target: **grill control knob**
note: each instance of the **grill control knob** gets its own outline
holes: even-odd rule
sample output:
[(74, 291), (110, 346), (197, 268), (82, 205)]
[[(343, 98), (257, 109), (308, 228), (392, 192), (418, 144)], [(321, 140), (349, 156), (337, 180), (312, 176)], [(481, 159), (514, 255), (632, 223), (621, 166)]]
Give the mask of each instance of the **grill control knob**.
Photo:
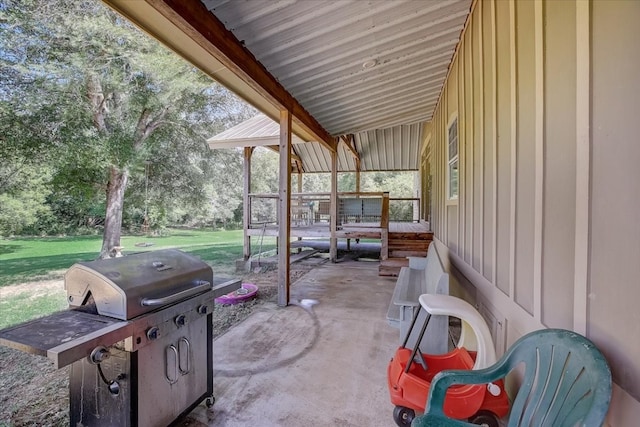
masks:
[(174, 320), (176, 326), (181, 327), (185, 325), (186, 323), (186, 316), (183, 314), (179, 314)]
[(205, 305), (200, 305), (197, 309), (198, 314), (205, 315), (203, 314), (207, 314), (208, 310), (208, 307)]
[(160, 332), (159, 328), (154, 326), (154, 327), (149, 328), (146, 333), (147, 338), (152, 341), (158, 339), (160, 336)]
[(116, 381), (112, 381), (108, 384), (108, 388), (109, 392), (115, 396), (117, 396), (120, 392), (120, 386), (118, 382)]

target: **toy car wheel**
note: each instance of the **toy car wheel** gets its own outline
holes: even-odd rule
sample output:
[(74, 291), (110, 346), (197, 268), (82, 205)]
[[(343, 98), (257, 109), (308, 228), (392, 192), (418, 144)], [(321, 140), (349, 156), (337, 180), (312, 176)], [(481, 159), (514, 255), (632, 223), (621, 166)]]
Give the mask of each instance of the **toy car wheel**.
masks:
[(415, 411), (409, 408), (401, 406), (396, 406), (393, 412), (393, 416), (394, 420), (399, 427), (410, 426), (412, 422), (415, 417)]
[(487, 427), (500, 427), (499, 421), (497, 417), (491, 412), (487, 411), (480, 411), (468, 419), (469, 422), (473, 424), (482, 426)]
[(209, 396), (211, 397), (206, 398), (205, 403), (207, 407), (207, 408), (211, 408), (215, 403), (215, 397), (213, 396)]

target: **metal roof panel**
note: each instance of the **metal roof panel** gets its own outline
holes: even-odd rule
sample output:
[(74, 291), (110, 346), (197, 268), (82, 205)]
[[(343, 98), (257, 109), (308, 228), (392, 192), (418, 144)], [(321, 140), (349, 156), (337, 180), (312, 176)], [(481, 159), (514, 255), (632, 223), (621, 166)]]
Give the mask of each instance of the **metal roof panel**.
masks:
[[(430, 119), (452, 58), (471, 5), (471, 0), (330, 0), (316, 1), (270, 0), (233, 1), (225, 0), (202, 0), (207, 7), (252, 53), (265, 67), (330, 134), (336, 135), (396, 126)], [(373, 66), (364, 67), (369, 60)]]

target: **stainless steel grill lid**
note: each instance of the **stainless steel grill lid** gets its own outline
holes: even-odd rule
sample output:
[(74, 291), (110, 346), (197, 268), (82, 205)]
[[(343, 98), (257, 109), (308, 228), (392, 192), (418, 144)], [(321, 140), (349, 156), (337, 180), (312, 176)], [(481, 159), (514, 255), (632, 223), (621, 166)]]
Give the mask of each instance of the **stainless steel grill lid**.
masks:
[(94, 301), (98, 314), (123, 320), (127, 320), (169, 305), (211, 289), (213, 280), (213, 273), (211, 267), (199, 259), (178, 250), (170, 249), (130, 255), (119, 258), (76, 263), (65, 273), (65, 287), (70, 307), (78, 307)]

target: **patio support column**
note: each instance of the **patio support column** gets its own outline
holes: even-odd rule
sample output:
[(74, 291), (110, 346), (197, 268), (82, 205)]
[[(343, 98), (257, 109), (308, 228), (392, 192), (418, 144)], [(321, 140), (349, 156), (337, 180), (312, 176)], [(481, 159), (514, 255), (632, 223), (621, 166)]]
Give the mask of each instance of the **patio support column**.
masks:
[(331, 189), (330, 212), (330, 258), (331, 262), (337, 262), (337, 236), (336, 238), (337, 231), (338, 209), (337, 184), (337, 151), (335, 152), (331, 152)]
[[(301, 209), (303, 202), (303, 195), (302, 197), (303, 187), (302, 183), (303, 175), (302, 173), (299, 168), (299, 170), (297, 177), (297, 191), (299, 195), (298, 198), (298, 205), (299, 209)], [(309, 225), (311, 224), (311, 217), (312, 213), (310, 211), (309, 216), (306, 220), (306, 224)], [(301, 253), (302, 249), (303, 248), (299, 247), (298, 246), (297, 253)], [(298, 237), (297, 240), (300, 241), (302, 240), (302, 237)], [(298, 169), (299, 167), (300, 168), (300, 164), (298, 164)]]
[(292, 122), (291, 113), (287, 110), (280, 110), (280, 117), (279, 169), (279, 196), (278, 201), (279, 205), (278, 218), (278, 303), (279, 306), (287, 306), (289, 302), (290, 278), (290, 210), (291, 201), (290, 199), (291, 181), (291, 128)]
[(251, 210), (251, 204), (249, 195), (251, 187), (251, 160), (253, 147), (244, 147), (243, 182), (243, 228), (244, 232), (243, 255), (245, 261), (249, 260), (251, 253), (251, 248), (250, 237), (248, 234), (248, 230), (250, 226)]
[(389, 225), (389, 192), (384, 192), (382, 200), (381, 217), (381, 252), (380, 259), (384, 260), (388, 259), (388, 247)]

